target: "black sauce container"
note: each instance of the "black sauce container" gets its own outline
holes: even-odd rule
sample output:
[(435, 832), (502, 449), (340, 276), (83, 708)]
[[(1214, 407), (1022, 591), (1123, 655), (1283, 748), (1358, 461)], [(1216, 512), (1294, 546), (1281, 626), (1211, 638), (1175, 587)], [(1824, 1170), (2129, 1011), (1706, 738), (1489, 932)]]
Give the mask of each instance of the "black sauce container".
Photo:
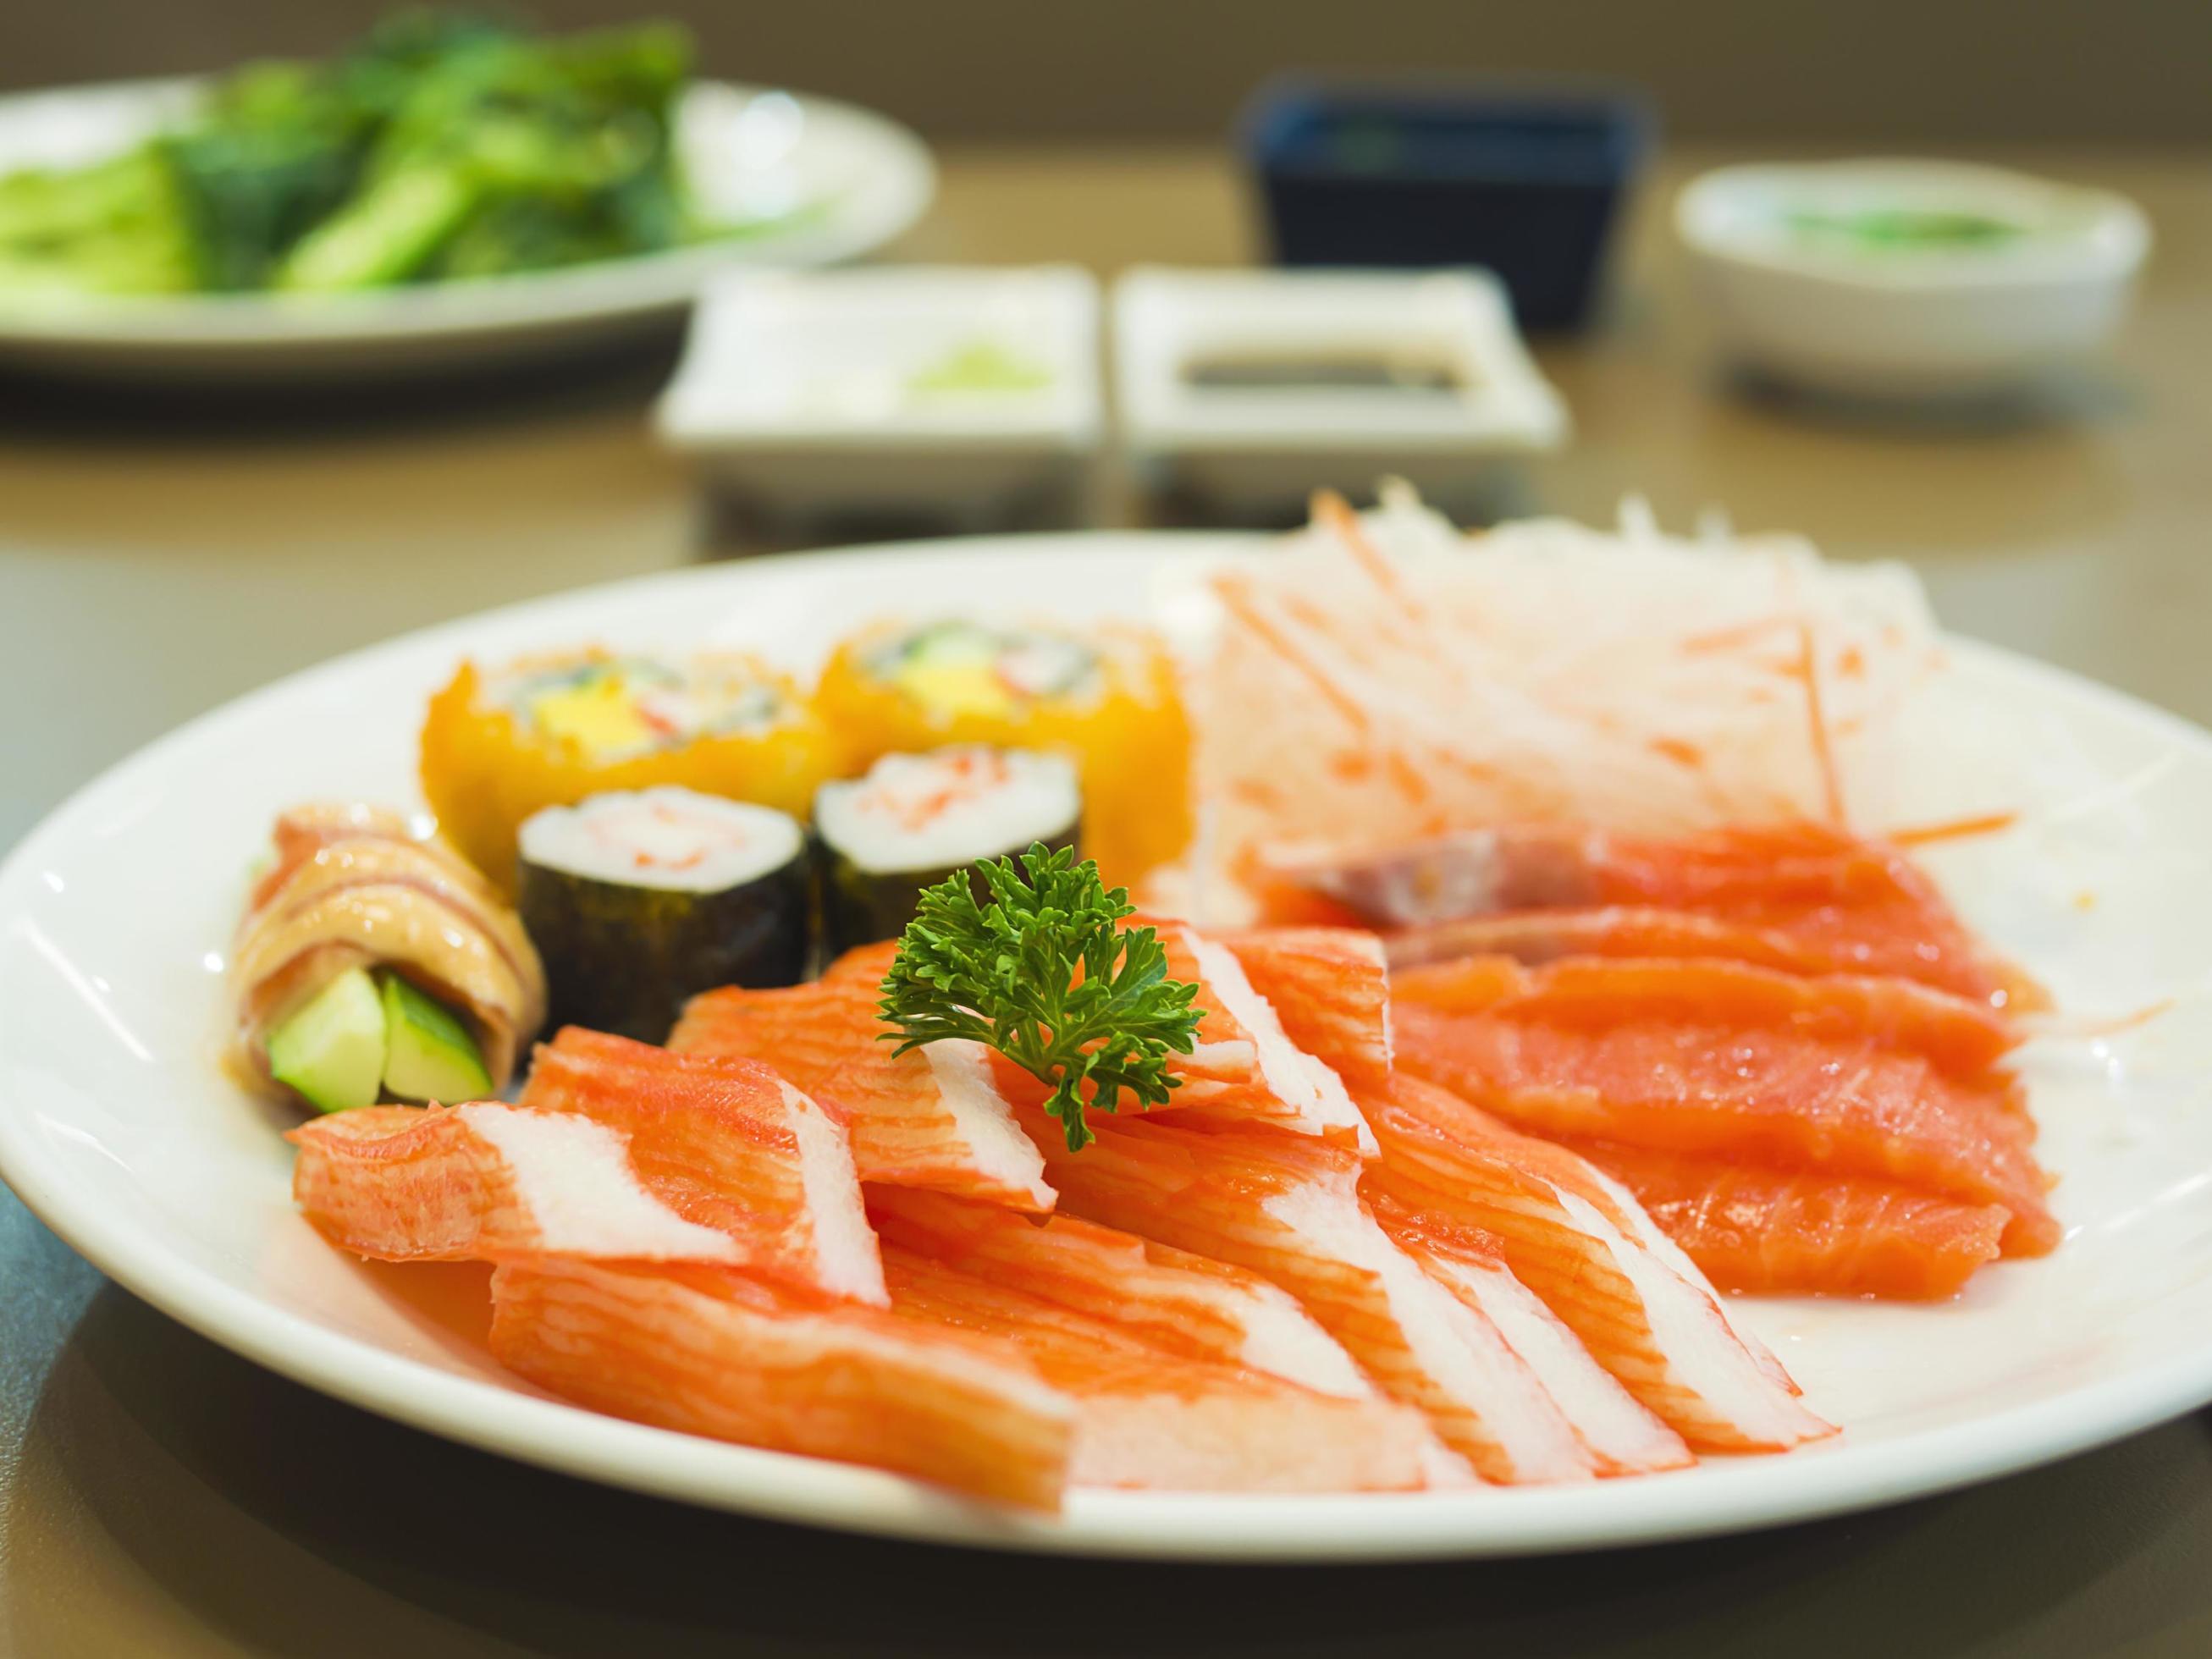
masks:
[(1520, 325), (1534, 331), (1579, 328), (1590, 315), (1613, 225), (1649, 146), (1653, 122), (1644, 100), (1628, 90), (1538, 87), (1485, 82), (1355, 85), (1290, 80), (1265, 88), (1248, 107), (1241, 125), (1242, 146), (1263, 196), (1278, 264), (1295, 266), (1488, 267), (1508, 288)]

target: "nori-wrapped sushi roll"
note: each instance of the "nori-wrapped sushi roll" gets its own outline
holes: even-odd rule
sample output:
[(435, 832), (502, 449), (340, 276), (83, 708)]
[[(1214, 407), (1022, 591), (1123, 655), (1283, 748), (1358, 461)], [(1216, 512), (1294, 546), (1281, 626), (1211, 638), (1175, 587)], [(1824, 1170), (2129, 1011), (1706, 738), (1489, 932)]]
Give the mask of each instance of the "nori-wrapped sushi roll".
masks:
[(924, 753), (884, 755), (860, 780), (823, 786), (816, 795), (814, 821), (826, 951), (830, 954), (896, 936), (912, 917), (921, 890), (979, 860), (1018, 852), (1040, 842), (1053, 848), (1079, 845), (1082, 800), (1074, 767), (1058, 754), (966, 744)]
[(811, 890), (805, 834), (795, 819), (775, 809), (713, 797), (672, 786), (594, 796), (577, 805), (541, 809), (521, 825), (520, 908), (524, 925), (546, 964), (552, 1023), (578, 1024), (656, 1042), (664, 1040), (684, 1001), (699, 992), (731, 983), (759, 989), (797, 983), (806, 973), (812, 943)]

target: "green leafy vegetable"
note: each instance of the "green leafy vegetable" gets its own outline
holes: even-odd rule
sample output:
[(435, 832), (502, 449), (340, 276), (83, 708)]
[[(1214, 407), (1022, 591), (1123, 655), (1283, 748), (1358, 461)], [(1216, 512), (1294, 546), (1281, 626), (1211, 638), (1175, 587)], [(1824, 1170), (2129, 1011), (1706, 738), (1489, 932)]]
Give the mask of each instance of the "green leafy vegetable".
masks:
[(1079, 1152), (1095, 1139), (1084, 1116), (1086, 1106), (1115, 1112), (1125, 1091), (1142, 1109), (1166, 1103), (1178, 1080), (1167, 1073), (1167, 1055), (1192, 1053), (1200, 1014), (1190, 1006), (1197, 987), (1168, 978), (1165, 952), (1152, 928), (1118, 927), (1134, 910), (1125, 889), (1107, 890), (1092, 862), (1075, 863), (1072, 849), (1048, 850), (1040, 842), (1018, 857), (984, 860), (923, 893), (884, 981), (879, 1009), (901, 1053), (943, 1039), (968, 1039), (988, 1045), (1053, 1088), (1046, 1109), (1064, 1125), (1069, 1149)]
[(674, 112), (691, 68), (691, 45), (680, 28), (655, 23), (538, 38), (499, 18), (433, 9), (394, 13), (357, 45), (326, 62), (249, 64), (214, 82), (179, 124), (122, 155), (85, 167), (0, 176), (0, 291), (135, 293), (278, 289), (331, 291), (502, 274), (647, 252), (759, 227), (708, 222), (688, 197), (674, 143)]

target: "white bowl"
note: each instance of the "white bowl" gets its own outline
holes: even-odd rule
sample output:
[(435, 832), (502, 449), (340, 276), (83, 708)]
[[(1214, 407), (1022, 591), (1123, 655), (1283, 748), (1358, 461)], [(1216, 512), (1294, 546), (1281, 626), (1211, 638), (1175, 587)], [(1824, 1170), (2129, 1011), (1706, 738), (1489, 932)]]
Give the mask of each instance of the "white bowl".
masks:
[[(1096, 279), (1073, 265), (1014, 269), (906, 267), (821, 273), (733, 272), (710, 287), (696, 312), (684, 356), (656, 412), (661, 438), (697, 461), (710, 477), (753, 499), (793, 510), (938, 508), (972, 518), (1013, 493), (1072, 488), (1103, 432), (1097, 342), (1100, 301)], [(958, 354), (986, 348), (1007, 372), (1034, 371), (1036, 385), (931, 386)]]
[[(1960, 397), (2013, 391), (2054, 365), (2086, 355), (2119, 320), (2151, 238), (2146, 218), (2130, 201), (2110, 192), (2057, 184), (2001, 168), (1927, 161), (1886, 160), (1726, 167), (1702, 175), (1683, 189), (1675, 204), (1675, 226), (1712, 309), (1723, 349), (1741, 361), (1814, 390), (1881, 397)], [(1798, 229), (1792, 217), (1898, 211), (1980, 216), (2014, 227), (2016, 234), (1985, 243), (1952, 246), (1871, 247)]]
[[(1188, 270), (1139, 267), (1120, 278), (1114, 295), (1115, 380), (1123, 442), (1133, 466), (1149, 482), (1244, 506), (1297, 501), (1324, 485), (1364, 496), (1383, 472), (1405, 477), (1440, 504), (1454, 503), (1498, 457), (1548, 452), (1564, 443), (1570, 427), (1566, 407), (1534, 364), (1516, 330), (1501, 285), (1486, 270), (1411, 274), (1370, 270)], [(1448, 391), (1424, 392), (1328, 386), (1230, 388), (1193, 385), (1189, 366), (1208, 357), (1415, 356), (1452, 371), (1459, 383)]]

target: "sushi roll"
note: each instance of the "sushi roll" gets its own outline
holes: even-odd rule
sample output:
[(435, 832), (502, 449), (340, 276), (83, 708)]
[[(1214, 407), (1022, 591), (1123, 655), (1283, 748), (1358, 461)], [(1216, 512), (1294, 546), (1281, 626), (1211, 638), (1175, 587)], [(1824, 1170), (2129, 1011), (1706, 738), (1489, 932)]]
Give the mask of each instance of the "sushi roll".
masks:
[(1108, 628), (1076, 631), (951, 620), (876, 628), (844, 643), (825, 668), (816, 702), (859, 766), (885, 754), (976, 743), (1063, 754), (1077, 767), (1084, 798), (1085, 848), (1110, 884), (1134, 885), (1152, 868), (1182, 854), (1191, 840), (1190, 731), (1171, 659), (1158, 639), (1140, 630)]
[(444, 832), (497, 886), (511, 893), (516, 882), (516, 836), (521, 822), (547, 805), (573, 805), (597, 794), (672, 785), (803, 814), (818, 783), (839, 771), (840, 750), (811, 704), (791, 682), (744, 653), (712, 653), (675, 661), (591, 650), (525, 659), (492, 670), (467, 662), (431, 702), (421, 738), (420, 770), (423, 791)]
[(798, 821), (781, 811), (666, 786), (592, 797), (576, 805), (545, 807), (525, 821), (520, 831), (520, 912), (546, 965), (553, 1020), (657, 1042), (665, 1038), (684, 1001), (702, 991), (729, 984), (760, 988), (793, 985), (805, 975), (811, 949), (811, 887), (805, 836)]
[(815, 800), (815, 830), (826, 950), (832, 954), (897, 935), (913, 916), (921, 891), (978, 860), (1021, 851), (1039, 842), (1054, 848), (1078, 846), (1083, 804), (1075, 769), (1066, 759), (1054, 754), (964, 744), (926, 753), (884, 755), (859, 780), (823, 786)]

